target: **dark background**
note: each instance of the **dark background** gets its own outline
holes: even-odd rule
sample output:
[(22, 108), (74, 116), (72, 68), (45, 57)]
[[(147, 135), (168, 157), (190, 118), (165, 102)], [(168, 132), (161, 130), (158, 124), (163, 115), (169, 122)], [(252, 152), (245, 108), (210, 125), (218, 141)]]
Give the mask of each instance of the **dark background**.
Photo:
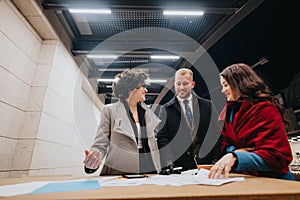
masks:
[(263, 65), (259, 65), (253, 69), (262, 77), (269, 86), (274, 94), (278, 94), (289, 85), (292, 79), (299, 70), (300, 68), (298, 59), (299, 30), (299, 12), (297, 9), (296, 1), (272, 0), (268, 0), (263, 3), (238, 24), (214, 45), (208, 50), (209, 53), (220, 70), (231, 64), (239, 62), (243, 62), (247, 64), (252, 65), (259, 61), (261, 58), (265, 57), (270, 61)]

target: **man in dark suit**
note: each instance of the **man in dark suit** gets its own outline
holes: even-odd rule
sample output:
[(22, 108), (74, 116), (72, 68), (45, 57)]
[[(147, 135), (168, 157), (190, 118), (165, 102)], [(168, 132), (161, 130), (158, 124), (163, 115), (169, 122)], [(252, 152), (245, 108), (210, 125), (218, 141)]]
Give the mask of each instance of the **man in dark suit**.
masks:
[(193, 73), (190, 69), (182, 68), (177, 71), (175, 75), (175, 90), (176, 94), (169, 102), (162, 106), (159, 115), (160, 119), (162, 120), (157, 131), (157, 140), (160, 153), (162, 169), (162, 173), (167, 171), (172, 173), (172, 169), (175, 167), (182, 167), (182, 170), (196, 169), (199, 164), (212, 164), (220, 158), (220, 130), (217, 124), (217, 114), (211, 101), (197, 96), (193, 91), (195, 84), (193, 80)]

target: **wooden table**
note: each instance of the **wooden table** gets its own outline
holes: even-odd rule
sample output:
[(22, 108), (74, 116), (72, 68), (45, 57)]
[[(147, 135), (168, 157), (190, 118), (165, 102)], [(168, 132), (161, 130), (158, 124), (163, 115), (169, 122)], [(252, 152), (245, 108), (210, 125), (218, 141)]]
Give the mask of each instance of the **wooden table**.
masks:
[[(38, 200), (45, 199), (49, 200), (56, 199), (74, 199), (78, 200), (87, 199), (132, 199), (136, 200), (141, 199), (161, 199), (165, 200), (170, 199), (187, 199), (191, 200), (195, 199), (208, 200), (268, 200), (300, 200), (300, 181), (291, 181), (258, 177), (250, 176), (245, 176), (247, 178), (242, 182), (236, 182), (230, 183), (220, 186), (191, 185), (181, 186), (167, 186), (149, 185), (116, 187), (118, 186), (110, 187), (103, 187), (98, 190), (91, 190), (70, 192), (48, 193), (47, 194), (21, 195), (9, 197), (2, 197), (0, 200), (13, 199), (24, 200), (22, 199)], [(71, 177), (59, 177), (34, 177), (12, 178), (0, 178), (0, 185), (23, 183), (35, 181), (58, 181), (76, 179)], [(231, 174), (231, 177), (240, 176), (244, 176), (240, 175)]]

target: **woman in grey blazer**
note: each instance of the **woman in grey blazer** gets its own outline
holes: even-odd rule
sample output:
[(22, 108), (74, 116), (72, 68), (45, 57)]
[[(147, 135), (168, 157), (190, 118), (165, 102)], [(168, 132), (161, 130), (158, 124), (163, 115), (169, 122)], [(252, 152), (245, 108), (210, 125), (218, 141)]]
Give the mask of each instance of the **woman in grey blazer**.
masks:
[(95, 139), (90, 152), (84, 160), (85, 168), (85, 173), (93, 173), (98, 169), (101, 162), (104, 158), (104, 165), (101, 171), (101, 175), (116, 174), (141, 173), (158, 173), (161, 167), (160, 162), (160, 158), (154, 131), (160, 120), (148, 106), (144, 102), (147, 91), (145, 82), (149, 75), (140, 70), (133, 70), (127, 70), (117, 75), (119, 79), (113, 88), (114, 95), (119, 98), (118, 102), (104, 106), (101, 115), (101, 119)]

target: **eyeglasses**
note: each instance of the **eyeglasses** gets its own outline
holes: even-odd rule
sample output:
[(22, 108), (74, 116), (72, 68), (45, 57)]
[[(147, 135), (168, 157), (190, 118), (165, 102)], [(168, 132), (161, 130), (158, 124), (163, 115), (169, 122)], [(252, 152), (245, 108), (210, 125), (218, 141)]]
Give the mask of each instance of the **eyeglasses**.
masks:
[(140, 89), (141, 87), (146, 88), (147, 88), (148, 85), (144, 84), (141, 84), (143, 85), (138, 85), (140, 86), (136, 87), (136, 89)]

